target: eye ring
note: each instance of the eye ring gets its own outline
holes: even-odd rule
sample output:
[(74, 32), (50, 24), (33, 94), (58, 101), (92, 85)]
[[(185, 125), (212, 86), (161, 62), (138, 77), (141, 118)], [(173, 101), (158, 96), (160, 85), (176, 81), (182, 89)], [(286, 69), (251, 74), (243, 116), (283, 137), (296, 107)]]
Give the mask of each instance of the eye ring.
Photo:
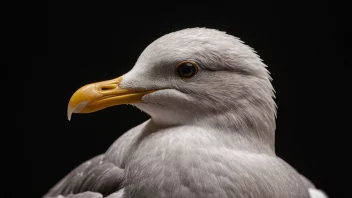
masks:
[(198, 67), (196, 63), (192, 61), (183, 61), (177, 65), (175, 71), (178, 76), (182, 78), (191, 78), (195, 76), (198, 72), (199, 71)]

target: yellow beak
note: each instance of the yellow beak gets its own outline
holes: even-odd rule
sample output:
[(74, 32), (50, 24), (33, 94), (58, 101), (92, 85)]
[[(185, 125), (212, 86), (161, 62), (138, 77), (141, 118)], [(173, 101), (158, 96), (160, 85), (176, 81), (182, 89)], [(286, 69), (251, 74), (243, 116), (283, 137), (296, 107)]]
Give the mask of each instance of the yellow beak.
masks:
[(123, 104), (130, 104), (139, 103), (142, 101), (142, 97), (147, 94), (154, 91), (148, 91), (138, 92), (133, 90), (123, 89), (118, 86), (122, 80), (122, 75), (121, 77), (111, 80), (94, 83), (86, 85), (77, 90), (72, 96), (69, 102), (68, 106), (67, 115), (70, 121), (72, 113), (88, 113), (97, 111), (111, 106)]

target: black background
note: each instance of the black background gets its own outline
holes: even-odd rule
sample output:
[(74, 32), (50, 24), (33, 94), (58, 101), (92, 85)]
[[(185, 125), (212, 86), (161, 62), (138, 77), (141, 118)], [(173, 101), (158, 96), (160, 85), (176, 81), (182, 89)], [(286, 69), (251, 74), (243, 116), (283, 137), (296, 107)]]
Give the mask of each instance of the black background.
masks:
[[(276, 140), (276, 153), (309, 179), (319, 188), (323, 189), (331, 197), (337, 197), (338, 192), (326, 151), (328, 138), (321, 121), (323, 110), (321, 102), (321, 84), (320, 71), (327, 65), (325, 49), (329, 44), (330, 56), (334, 53), (335, 40), (321, 42), (326, 36), (335, 37), (333, 15), (322, 11), (323, 7), (330, 6), (321, 2), (313, 5), (277, 3), (269, 2), (263, 3), (251, 2), (239, 4), (238, 2), (226, 3), (216, 2), (197, 4), (170, 2), (159, 3), (143, 5), (138, 2), (132, 2), (128, 5), (123, 2), (108, 3), (100, 2), (68, 2), (58, 1), (49, 3), (37, 2), (28, 3), (8, 17), (16, 19), (16, 23), (9, 23), (15, 37), (10, 52), (15, 52), (15, 56), (8, 56), (8, 78), (11, 84), (6, 88), (17, 97), (10, 98), (12, 115), (8, 133), (14, 137), (14, 142), (10, 142), (5, 151), (9, 156), (10, 165), (16, 168), (15, 175), (8, 180), (10, 187), (5, 190), (6, 197), (40, 197), (73, 168), (88, 159), (104, 152), (125, 131), (147, 119), (149, 116), (130, 106), (117, 106), (87, 115), (73, 115), (72, 121), (68, 121), (66, 115), (68, 100), (77, 88), (88, 83), (115, 78), (130, 70), (145, 47), (159, 37), (167, 33), (191, 27), (205, 27), (219, 29), (240, 38), (256, 50), (268, 66), (273, 78), (273, 84), (276, 90), (278, 109)], [(21, 61), (25, 64), (12, 64)]]

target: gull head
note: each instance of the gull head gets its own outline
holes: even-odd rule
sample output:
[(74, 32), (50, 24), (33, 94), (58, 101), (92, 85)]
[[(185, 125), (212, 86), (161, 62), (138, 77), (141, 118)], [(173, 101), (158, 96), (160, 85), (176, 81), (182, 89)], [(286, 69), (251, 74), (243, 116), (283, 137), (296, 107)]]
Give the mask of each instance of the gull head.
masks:
[(164, 35), (150, 44), (141, 54), (132, 69), (127, 73), (115, 79), (87, 85), (78, 90), (71, 98), (68, 109), (68, 117), (73, 113), (89, 113), (112, 106), (122, 104), (131, 104), (150, 115), (153, 121), (165, 125), (195, 124), (222, 127), (232, 130), (250, 129), (274, 133), (275, 128), (276, 106), (274, 100), (274, 92), (271, 82), (271, 78), (266, 66), (252, 48), (248, 46), (238, 38), (215, 29), (199, 28), (189, 28)]

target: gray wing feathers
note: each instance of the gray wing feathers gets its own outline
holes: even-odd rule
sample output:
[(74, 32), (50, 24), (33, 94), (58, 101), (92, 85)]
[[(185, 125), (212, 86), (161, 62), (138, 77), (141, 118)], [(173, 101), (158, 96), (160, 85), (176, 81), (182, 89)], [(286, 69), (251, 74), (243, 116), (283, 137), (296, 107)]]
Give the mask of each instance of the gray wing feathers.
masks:
[[(48, 197), (49, 198), (103, 198), (103, 195), (99, 193), (89, 192), (86, 192), (77, 194), (71, 194), (66, 196), (58, 195), (60, 196)], [(117, 192), (112, 194), (105, 198), (122, 198), (123, 196), (123, 189), (122, 189)]]
[(74, 196), (72, 198), (76, 198), (76, 194), (78, 197), (82, 192), (89, 193), (85, 191), (100, 192), (98, 193), (92, 194), (92, 198), (99, 197), (97, 194), (101, 196), (106, 196), (119, 190), (121, 187), (123, 180), (124, 170), (118, 167), (111, 163), (103, 162), (102, 160), (104, 156), (100, 155), (82, 164), (71, 172), (49, 191), (50, 192), (43, 197), (46, 198), (56, 197), (63, 194), (62, 198), (71, 198), (70, 196)]
[(124, 188), (121, 189), (117, 192), (112, 194), (105, 198), (123, 198), (124, 190)]
[(53, 197), (49, 197), (52, 198), (103, 198), (103, 196), (99, 193), (89, 192), (85, 192), (83, 193), (75, 194), (71, 194), (67, 196), (63, 196), (61, 195)]

